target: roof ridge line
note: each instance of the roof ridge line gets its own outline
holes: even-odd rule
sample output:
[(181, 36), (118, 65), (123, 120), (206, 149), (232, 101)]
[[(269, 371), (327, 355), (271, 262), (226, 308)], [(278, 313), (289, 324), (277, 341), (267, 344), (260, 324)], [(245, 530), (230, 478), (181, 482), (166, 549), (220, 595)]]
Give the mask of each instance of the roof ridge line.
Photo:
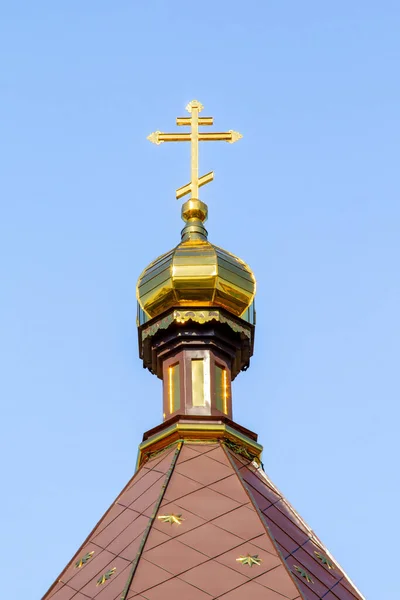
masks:
[(271, 480), (262, 468), (261, 465), (257, 465), (254, 460), (253, 463), (260, 475), (267, 481), (269, 486), (281, 497), (281, 500), (305, 528), (310, 535), (312, 540), (317, 543), (326, 554), (337, 566), (341, 570), (344, 577), (356, 591), (359, 595), (361, 600), (366, 600), (365, 596), (360, 591), (347, 574), (347, 572), (341, 567), (340, 563), (336, 560), (328, 549), (323, 543), (313, 530), (301, 516)]
[(94, 532), (97, 528), (105, 519), (112, 509), (118, 502), (121, 497), (128, 488), (137, 474), (139, 470), (135, 470), (135, 472), (121, 491), (117, 496), (113, 502), (106, 511), (97, 522), (88, 534), (76, 552), (72, 557), (65, 567), (60, 573), (51, 586), (47, 590), (42, 598), (44, 599), (59, 582), (62, 582), (62, 578), (69, 568), (73, 563), (76, 558), (81, 552), (84, 547), (91, 537)]
[(272, 542), (277, 552), (278, 557), (281, 559), (281, 562), (295, 586), (299, 593), (299, 598), (304, 598), (303, 594), (298, 585), (297, 579), (290, 570), (282, 553), (279, 548), (275, 539), (263, 517), (263, 516), (251, 492), (248, 488), (241, 475), (239, 470), (233, 461), (230, 455), (223, 442), (220, 443), (231, 465), (250, 500), (268, 536)]
[(121, 595), (120, 600), (126, 600), (133, 579), (141, 556), (148, 538), (149, 534), (162, 501), (167, 487), (173, 472), (183, 444), (183, 442), (179, 441), (169, 468), (165, 476), (165, 479), (160, 491), (158, 498), (155, 504), (142, 538), (137, 554), (132, 563), (132, 566), (126, 583)]

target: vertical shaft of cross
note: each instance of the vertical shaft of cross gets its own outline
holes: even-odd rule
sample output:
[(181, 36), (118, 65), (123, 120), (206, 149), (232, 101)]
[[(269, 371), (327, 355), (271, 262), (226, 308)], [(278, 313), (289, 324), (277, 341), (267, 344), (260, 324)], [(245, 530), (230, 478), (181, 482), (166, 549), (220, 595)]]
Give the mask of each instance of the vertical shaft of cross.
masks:
[(198, 118), (199, 114), (199, 107), (197, 104), (193, 103), (191, 110), (191, 195), (192, 199), (198, 199), (199, 194), (198, 175), (199, 173), (198, 156), (199, 128), (199, 122)]

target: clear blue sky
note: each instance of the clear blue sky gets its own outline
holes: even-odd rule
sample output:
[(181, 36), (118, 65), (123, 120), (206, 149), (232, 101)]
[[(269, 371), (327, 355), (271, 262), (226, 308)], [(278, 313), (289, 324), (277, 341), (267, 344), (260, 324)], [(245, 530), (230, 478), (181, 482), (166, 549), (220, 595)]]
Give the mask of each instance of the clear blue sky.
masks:
[(143, 433), (161, 420), (161, 383), (142, 368), (137, 353), (135, 285), (143, 266), (178, 242), (182, 221), (173, 190), (188, 181), (189, 149), (183, 146), (153, 146), (145, 138), (154, 129), (170, 130), (190, 99), (198, 98), (215, 118), (216, 129), (237, 129), (245, 135), (238, 145), (211, 144), (201, 148), (201, 172), (215, 169), (215, 180), (201, 196), (209, 205), (209, 240), (238, 254), (252, 266), (258, 279), (256, 350), (250, 371), (239, 376), (234, 385), (235, 420), (259, 433), (267, 471), (369, 600), (399, 599), (394, 541), (399, 538), (399, 424), (400, 282), (399, 277), (400, 3), (396, 0), (233, 1), (121, 0), (18, 1), (1, 3), (0, 12), (0, 278), (0, 391), (2, 403), (1, 596), (10, 600), (38, 600), (133, 473), (137, 447)]

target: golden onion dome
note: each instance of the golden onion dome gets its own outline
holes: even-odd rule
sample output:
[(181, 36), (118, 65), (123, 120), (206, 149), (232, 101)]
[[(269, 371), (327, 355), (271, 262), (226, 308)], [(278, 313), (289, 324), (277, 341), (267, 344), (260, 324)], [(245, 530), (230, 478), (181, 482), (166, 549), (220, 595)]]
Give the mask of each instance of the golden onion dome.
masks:
[(238, 257), (212, 244), (206, 238), (194, 239), (188, 238), (173, 249), (155, 260), (140, 275), (137, 286), (137, 297), (140, 307), (149, 318), (153, 318), (173, 307), (221, 307), (237, 316), (241, 317), (253, 303), (256, 285), (255, 278), (249, 266)]

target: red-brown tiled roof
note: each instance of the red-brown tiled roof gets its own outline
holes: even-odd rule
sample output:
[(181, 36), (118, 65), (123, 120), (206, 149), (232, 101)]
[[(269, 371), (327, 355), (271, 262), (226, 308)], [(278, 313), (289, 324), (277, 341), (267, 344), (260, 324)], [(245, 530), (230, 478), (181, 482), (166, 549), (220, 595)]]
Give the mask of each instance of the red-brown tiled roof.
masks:
[(177, 600), (219, 600), (317, 600), (361, 600), (361, 596), (311, 531), (290, 506), (255, 462), (238, 454), (219, 442), (193, 443), (187, 441), (174, 444), (145, 462), (89, 536), (43, 600)]

